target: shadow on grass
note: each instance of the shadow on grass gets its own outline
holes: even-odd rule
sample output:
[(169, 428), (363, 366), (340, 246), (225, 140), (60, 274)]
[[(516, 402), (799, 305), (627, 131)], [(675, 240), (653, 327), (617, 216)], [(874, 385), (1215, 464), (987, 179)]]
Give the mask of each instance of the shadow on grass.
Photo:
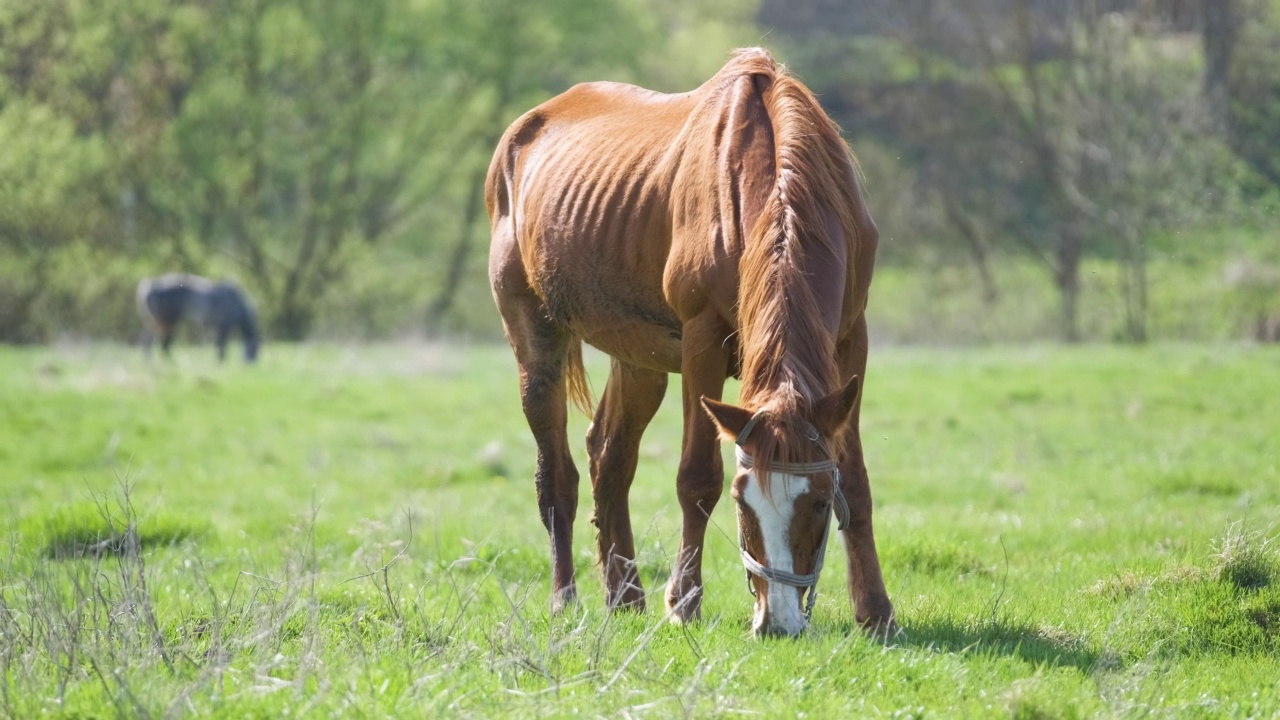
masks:
[(99, 508), (77, 507), (58, 512), (44, 519), (25, 523), (24, 533), (32, 538), (39, 538), (41, 556), (54, 560), (65, 560), (123, 554), (133, 551), (170, 547), (189, 541), (198, 541), (211, 534), (208, 524), (170, 516), (150, 517), (140, 522), (132, 514), (131, 507), (127, 513), (103, 512)]
[[(1013, 657), (1029, 663), (1054, 667), (1073, 667), (1084, 672), (1090, 672), (1099, 659), (1099, 653), (1087, 645), (1084, 640), (1059, 629), (1014, 622), (959, 621), (949, 618), (930, 618), (904, 624), (902, 633), (888, 640), (888, 644), (893, 646), (959, 654), (972, 653)], [(864, 632), (857, 626), (849, 622), (844, 629), (848, 632)]]
[(47, 536), (41, 552), (44, 557), (55, 560), (65, 560), (108, 555), (117, 555), (130, 551), (130, 545), (136, 540), (138, 550), (169, 547), (191, 540), (198, 540), (208, 532), (205, 528), (172, 526), (153, 530), (140, 530), (135, 533), (86, 528), (82, 528)]

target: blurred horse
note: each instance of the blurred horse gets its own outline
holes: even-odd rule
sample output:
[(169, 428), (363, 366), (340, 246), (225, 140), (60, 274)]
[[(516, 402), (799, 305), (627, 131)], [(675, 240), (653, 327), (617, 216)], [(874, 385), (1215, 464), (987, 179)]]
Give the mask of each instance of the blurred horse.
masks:
[[(572, 543), (579, 477), (566, 440), (567, 400), (591, 406), (581, 355), (584, 341), (612, 356), (612, 370), (587, 436), (598, 546), (609, 608), (642, 610), (646, 597), (637, 571), (628, 502), (642, 434), (664, 398), (668, 373), (682, 372), (684, 435), (676, 482), (684, 525), (666, 596), (667, 611), (678, 622), (701, 616), (704, 532), (725, 485), (718, 439), (736, 442), (737, 471), (730, 490), (738, 511), (740, 555), (755, 602), (755, 633), (796, 635), (809, 623), (833, 511), (845, 541), (849, 588), (859, 624), (878, 633), (894, 631), (894, 613), (883, 582), (872, 530), (870, 492), (858, 430), (859, 383), (869, 351), (865, 311), (878, 237), (857, 179), (856, 162), (836, 127), (809, 90), (761, 49), (740, 50), (715, 76), (694, 91), (669, 96), (622, 83), (580, 84), (524, 114), (509, 127), (495, 151), (486, 180), (486, 203), (491, 219), (490, 284), (518, 363), (523, 409), (537, 446), (535, 479), (540, 515), (552, 543), (553, 611), (576, 598)], [(740, 406), (719, 402), (728, 376), (741, 376)]]
[(256, 359), (260, 344), (257, 314), (250, 300), (241, 288), (229, 282), (216, 282), (191, 274), (171, 273), (159, 277), (143, 279), (138, 286), (136, 296), (138, 310), (146, 327), (144, 345), (149, 355), (153, 339), (158, 336), (164, 353), (168, 356), (178, 325), (184, 321), (215, 330), (218, 357), (220, 361), (225, 359), (227, 345), (233, 332), (238, 330), (243, 340), (245, 362), (252, 362)]

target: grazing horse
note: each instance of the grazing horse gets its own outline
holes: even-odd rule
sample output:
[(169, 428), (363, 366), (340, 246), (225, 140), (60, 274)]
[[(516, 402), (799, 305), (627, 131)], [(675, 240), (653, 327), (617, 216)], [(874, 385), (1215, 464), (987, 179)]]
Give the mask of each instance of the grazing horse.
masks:
[(252, 362), (257, 358), (260, 342), (257, 314), (247, 295), (236, 285), (226, 282), (216, 282), (194, 275), (174, 273), (154, 278), (143, 279), (138, 286), (136, 296), (138, 310), (147, 328), (144, 343), (148, 353), (155, 335), (159, 337), (163, 351), (168, 356), (178, 323), (186, 321), (215, 329), (218, 357), (220, 361), (225, 359), (226, 347), (233, 331), (238, 329), (243, 339), (245, 362)]
[[(878, 233), (863, 201), (854, 157), (813, 94), (762, 49), (744, 49), (696, 91), (669, 95), (610, 81), (578, 85), (524, 114), (509, 127), (496, 149), (486, 180), (486, 201), (491, 220), (490, 282), (518, 367), (523, 409), (536, 442), (537, 503), (552, 546), (553, 612), (576, 597), (572, 544), (579, 478), (566, 440), (567, 400), (590, 409), (580, 343), (587, 342), (611, 356), (611, 372), (587, 435), (599, 551), (609, 608), (642, 610), (646, 599), (637, 570), (628, 499), (643, 432), (662, 401), (670, 372), (682, 373), (684, 431), (676, 485), (684, 525), (665, 599), (671, 618), (681, 623), (701, 616), (704, 533), (725, 484), (718, 439), (735, 441), (738, 462), (730, 493), (737, 506), (741, 555), (755, 599), (753, 632), (794, 636), (808, 625), (833, 509), (845, 542), (850, 590), (859, 624), (878, 633), (896, 628), (873, 537), (871, 497), (858, 430), (859, 376), (864, 375), (868, 346), (865, 311)], [(728, 376), (742, 378), (739, 405), (719, 402)]]

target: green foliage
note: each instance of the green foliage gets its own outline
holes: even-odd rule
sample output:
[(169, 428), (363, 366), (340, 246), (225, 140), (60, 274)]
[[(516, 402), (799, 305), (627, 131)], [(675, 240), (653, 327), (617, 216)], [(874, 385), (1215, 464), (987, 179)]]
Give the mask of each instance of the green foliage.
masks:
[[(1085, 268), (1091, 259), (1115, 259), (1119, 269), (1105, 303), (1123, 320), (1113, 339), (1139, 342), (1157, 336), (1148, 242), (1164, 232), (1207, 232), (1248, 222), (1250, 201), (1272, 208), (1268, 223), (1274, 225), (1275, 190), (1260, 193), (1256, 165), (1241, 154), (1239, 141), (1214, 114), (1207, 95), (1201, 33), (1187, 33), (1164, 4), (1109, 10), (1090, 3), (973, 2), (945, 11), (939, 6), (867, 2), (838, 5), (802, 1), (789, 28), (784, 40), (802, 73), (845, 120), (857, 150), (873, 139), (891, 147), (896, 163), (886, 163), (881, 148), (873, 148), (867, 170), (873, 210), (905, 245), (891, 251), (897, 260), (931, 271), (933, 262), (974, 262), (982, 272), (983, 295), (991, 299), (1002, 280), (995, 258), (1022, 254), (1044, 264), (1042, 276), (1058, 294), (1053, 322), (1062, 338), (1092, 338), (1085, 305), (1098, 303)], [(1251, 73), (1257, 92), (1233, 97), (1252, 112), (1266, 108), (1276, 63), (1259, 62), (1265, 52), (1249, 44), (1263, 37), (1274, 48), (1275, 28), (1253, 21), (1240, 44), (1240, 73)], [(888, 193), (877, 193), (877, 173), (888, 165)], [(1037, 294), (1016, 296), (1015, 304), (1040, 304)], [(1241, 0), (1235, 10), (1266, 4)], [(765, 8), (785, 5), (766, 0)]]
[[(146, 276), (150, 267), (146, 261), (83, 243), (75, 243), (55, 253), (41, 256), (17, 255), (0, 248), (0, 291), (16, 294), (20, 298), (7, 308), (13, 334), (6, 340), (24, 342), (50, 342), (61, 339), (80, 340), (105, 336), (132, 339), (137, 337), (142, 327), (135, 304), (135, 294), (138, 278)], [(92, 318), (92, 325), (83, 325), (84, 318)]]
[[(770, 45), (845, 124), (866, 171), (870, 207), (885, 236), (881, 287), (893, 287), (887, 334), (901, 340), (1005, 341), (1054, 336), (1073, 272), (1081, 284), (1079, 335), (1087, 339), (1219, 339), (1280, 325), (1277, 289), (1219, 283), (1225, 263), (1275, 267), (1275, 242), (1233, 249), (1210, 241), (1213, 234), (1270, 236), (1280, 202), (1274, 175), (1278, 11), (1274, 0), (1237, 0), (1241, 23), (1229, 76), (1229, 111), (1221, 127), (1202, 99), (1202, 39), (1148, 7), (1107, 13), (1073, 2), (1033, 11), (1023, 38), (1013, 16), (984, 1), (947, 11), (902, 3), (727, 0), (537, 0), (224, 0), (44, 0), (0, 5), (0, 342), (47, 342), (59, 337), (131, 338), (138, 329), (127, 308), (138, 277), (180, 270), (236, 279), (256, 298), (274, 340), (310, 336), (379, 338), (423, 331), (490, 337), (501, 333), (484, 288), (487, 227), (480, 187), (500, 132), (521, 112), (578, 81), (609, 79), (683, 92), (706, 80), (736, 45)], [(1191, 235), (1206, 247), (1198, 267), (1170, 271), (1164, 245)], [(956, 300), (957, 284), (974, 282), (969, 263), (981, 270), (977, 299)], [(935, 294), (952, 310), (930, 312)]]
[(1275, 0), (1238, 0), (1243, 10), (1235, 60), (1230, 69), (1228, 84), (1229, 108), (1227, 114), (1233, 148), (1257, 174), (1256, 178), (1246, 179), (1246, 187), (1258, 195), (1275, 194), (1280, 188), (1280, 153), (1274, 141), (1275, 128), (1280, 125), (1280, 79), (1274, 69), (1280, 61), (1280, 7)]
[[(1042, 267), (1026, 259), (999, 257), (990, 264), (1000, 296), (988, 298), (976, 266), (943, 254), (902, 261), (890, 248), (873, 281), (868, 316), (873, 334), (891, 342), (934, 345), (1027, 342), (1054, 336), (1057, 320), (1057, 300)], [(1252, 231), (1245, 226), (1234, 230), (1178, 231), (1152, 236), (1147, 245), (1147, 333), (1151, 340), (1202, 342), (1253, 339), (1257, 317), (1280, 314), (1280, 285), (1271, 281), (1274, 265), (1251, 259), (1267, 257), (1273, 240), (1265, 226)], [(1121, 341), (1128, 337), (1122, 287), (1126, 264), (1116, 259), (1089, 259), (1082, 264), (1081, 335), (1091, 341)]]
[[(81, 255), (124, 254), (149, 276), (172, 270), (238, 275), (262, 307), (276, 338), (295, 339), (336, 323), (317, 315), (338, 305), (346, 334), (384, 334), (400, 322), (359, 323), (360, 308), (343, 303), (351, 292), (367, 294), (368, 259), (380, 257), (383, 275), (414, 266), (431, 292), (389, 291), (387, 301), (418, 303), (395, 311), (420, 323), (429, 294), (454, 296), (461, 281), (478, 282), (484, 273), (472, 256), (481, 241), (484, 212), (478, 193), (492, 148), (506, 125), (526, 108), (582, 79), (639, 79), (640, 67), (672, 62), (661, 46), (664, 20), (645, 4), (622, 0), (598, 3), (431, 0), (384, 0), (355, 4), (341, 0), (129, 0), (104, 4), (79, 0), (53, 0), (47, 3), (6, 3), (0, 12), (0, 143), (13, 150), (0, 157), (0, 247), (16, 265), (0, 287), (0, 340), (47, 341), (53, 320), (39, 315), (40, 296), (67, 286), (46, 267), (71, 264), (55, 257), (74, 244)], [(55, 318), (68, 332), (121, 337), (117, 323), (88, 312)], [(729, 9), (680, 3), (663, 7), (669, 19), (723, 14)], [(371, 253), (371, 246), (394, 245), (395, 252)], [(700, 61), (689, 73), (713, 70)], [(716, 66), (728, 50), (715, 51)]]
[(93, 193), (93, 183), (101, 180), (106, 168), (106, 157), (100, 138), (78, 138), (73, 124), (68, 118), (60, 117), (50, 106), (22, 98), (0, 104), (0, 145), (6, 149), (0, 156), (0, 235), (5, 247), (23, 250), (33, 254), (38, 250), (82, 238), (91, 231), (92, 212), (86, 217), (87, 206), (79, 196)]
[[(548, 542), (537, 516), (532, 478), (535, 449), (519, 407), (515, 368), (506, 347), (404, 344), (387, 346), (274, 346), (255, 367), (217, 366), (209, 352), (178, 348), (173, 362), (148, 364), (131, 348), (77, 345), (0, 351), (0, 435), (23, 440), (0, 444), (0, 529), (6, 536), (0, 597), (0, 713), (161, 715), (171, 707), (206, 715), (330, 714), (532, 716), (755, 712), (771, 715), (1099, 717), (1162, 714), (1268, 718), (1280, 711), (1280, 587), (1275, 580), (1280, 474), (1273, 448), (1280, 421), (1275, 350), (1241, 345), (990, 349), (877, 349), (871, 358), (863, 409), (863, 436), (875, 494), (877, 542), (905, 634), (881, 645), (855, 629), (839, 542), (832, 542), (812, 629), (797, 641), (753, 641), (728, 500), (715, 508), (707, 543), (705, 620), (683, 628), (666, 623), (659, 607), (681, 520), (672, 482), (681, 438), (679, 388), (673, 385), (646, 436), (630, 503), (650, 611), (640, 616), (604, 614), (585, 477), (574, 544), (582, 603), (562, 617), (548, 617)], [(92, 544), (128, 517), (144, 543), (53, 563), (45, 553), (54, 537)], [(570, 418), (574, 456), (585, 473), (581, 438), (588, 419)], [(600, 384), (608, 360), (588, 353), (588, 370)], [(128, 477), (129, 499), (115, 495), (119, 477)]]

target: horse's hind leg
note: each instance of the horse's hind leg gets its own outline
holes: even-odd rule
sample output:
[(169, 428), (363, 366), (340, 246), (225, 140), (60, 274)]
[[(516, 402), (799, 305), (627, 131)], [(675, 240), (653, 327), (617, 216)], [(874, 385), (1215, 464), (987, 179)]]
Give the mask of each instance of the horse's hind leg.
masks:
[(576, 599), (572, 546), (572, 535), (578, 500), (578, 472), (572, 460), (567, 441), (567, 403), (565, 371), (569, 337), (540, 318), (529, 318), (532, 332), (512, 341), (520, 368), (522, 407), (537, 446), (535, 481), (541, 519), (549, 534), (552, 546), (553, 580), (552, 611), (559, 611), (567, 603)]
[(158, 324), (158, 332), (160, 340), (161, 349), (166, 357), (171, 357), (171, 348), (176, 332), (176, 326), (173, 324)]
[(216, 338), (217, 358), (220, 363), (225, 361), (226, 351), (230, 338), (232, 327), (230, 324), (219, 324), (216, 330)]
[(496, 300), (519, 367), (522, 407), (537, 447), (535, 479), (540, 516), (551, 540), (553, 575), (552, 611), (557, 612), (576, 598), (572, 548), (572, 530), (577, 508), (579, 475), (573, 463), (567, 441), (567, 398), (565, 373), (571, 336), (566, 329), (549, 319), (545, 307), (523, 280), (523, 272), (518, 277), (492, 280)]
[(592, 521), (597, 526), (599, 557), (604, 573), (608, 607), (643, 611), (645, 603), (644, 591), (635, 566), (635, 550), (629, 510), (628, 495), (637, 467), (640, 441), (646, 428), (661, 404), (667, 385), (667, 374), (645, 369), (615, 359), (605, 391), (587, 435), (595, 509)]

